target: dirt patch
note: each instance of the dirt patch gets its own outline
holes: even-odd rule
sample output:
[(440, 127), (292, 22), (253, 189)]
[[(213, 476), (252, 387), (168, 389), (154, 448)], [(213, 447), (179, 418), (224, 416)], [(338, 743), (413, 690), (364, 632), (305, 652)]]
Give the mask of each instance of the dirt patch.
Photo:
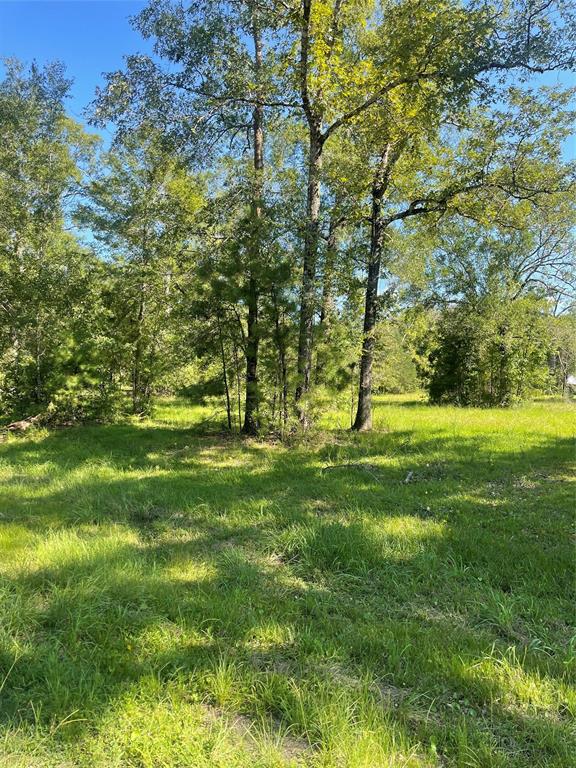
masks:
[(295, 736), (279, 721), (272, 717), (262, 722), (257, 722), (245, 714), (228, 712), (212, 705), (206, 705), (206, 723), (213, 723), (222, 722), (232, 729), (248, 751), (255, 752), (259, 737), (267, 741), (272, 742), (286, 760), (296, 764), (301, 763), (311, 752), (311, 746), (305, 739)]

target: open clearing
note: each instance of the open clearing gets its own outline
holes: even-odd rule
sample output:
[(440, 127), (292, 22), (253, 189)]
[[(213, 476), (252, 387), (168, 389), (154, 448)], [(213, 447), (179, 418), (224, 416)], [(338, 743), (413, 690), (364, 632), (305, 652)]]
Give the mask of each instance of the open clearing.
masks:
[(507, 411), (431, 407), (408, 397), (378, 398), (374, 434), (351, 434), (342, 429), (346, 416), (332, 415), (310, 442), (291, 446), (238, 439), (206, 431), (208, 410), (179, 401), (163, 402), (152, 421), (130, 424), (80, 427), (8, 438), (0, 447), (0, 767), (5, 768), (158, 768), (312, 766), (347, 768), (390, 766), (556, 766), (576, 766), (576, 641), (570, 627), (574, 620), (573, 457), (574, 407), (549, 400)]

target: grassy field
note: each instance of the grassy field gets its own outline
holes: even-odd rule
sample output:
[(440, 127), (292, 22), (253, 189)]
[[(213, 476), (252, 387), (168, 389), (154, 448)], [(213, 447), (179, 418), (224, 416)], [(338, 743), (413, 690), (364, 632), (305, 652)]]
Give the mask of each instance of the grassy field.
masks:
[(411, 398), (380, 398), (373, 434), (357, 436), (343, 430), (345, 415), (327, 420), (314, 440), (289, 447), (207, 433), (206, 410), (179, 402), (164, 403), (150, 422), (71, 428), (10, 438), (0, 445), (0, 767), (5, 768), (206, 768), (438, 766), (558, 767), (576, 766), (576, 642), (570, 626), (574, 619), (574, 488), (572, 478), (574, 407), (550, 400), (510, 411), (430, 407)]

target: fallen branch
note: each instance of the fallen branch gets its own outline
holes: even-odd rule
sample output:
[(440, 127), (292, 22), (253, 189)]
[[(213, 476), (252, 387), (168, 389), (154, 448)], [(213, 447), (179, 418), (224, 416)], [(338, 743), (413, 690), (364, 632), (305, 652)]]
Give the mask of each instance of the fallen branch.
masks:
[(24, 419), (15, 421), (11, 423), (4, 427), (5, 431), (18, 432), (23, 432), (27, 430), (41, 421), (43, 417), (43, 414), (38, 414), (35, 416), (28, 417)]

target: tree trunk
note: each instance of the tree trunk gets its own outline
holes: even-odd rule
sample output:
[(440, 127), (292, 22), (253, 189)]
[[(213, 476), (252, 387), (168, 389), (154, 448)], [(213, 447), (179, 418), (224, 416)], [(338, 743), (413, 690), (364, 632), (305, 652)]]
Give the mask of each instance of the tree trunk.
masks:
[(217, 312), (217, 321), (222, 367), (224, 388), (225, 388), (226, 403), (227, 419), (228, 429), (232, 431), (232, 422), (231, 403), (230, 392), (228, 382), (226, 359), (219, 312)]
[(257, 322), (258, 324), (258, 287), (255, 279), (251, 277), (249, 282), (248, 301), (248, 311), (247, 332), (245, 349), (246, 365), (246, 385), (244, 421), (242, 429), (243, 433), (249, 435), (257, 435), (259, 430), (258, 411), (259, 406), (258, 379), (257, 373), (259, 344)]
[(272, 301), (274, 312), (275, 332), (274, 336), (278, 353), (278, 360), (280, 384), (280, 404), (281, 434), (286, 426), (288, 419), (288, 383), (286, 353), (286, 346), (283, 328), (281, 323), (277, 297), (276, 288), (272, 287)]
[(238, 425), (238, 432), (240, 433), (242, 429), (242, 416), (241, 403), (242, 399), (240, 366), (239, 362), (238, 351), (236, 340), (232, 335), (232, 340), (234, 363), (236, 379), (237, 397)]
[[(263, 131), (264, 109), (261, 101), (257, 100), (253, 112), (253, 159), (255, 176), (252, 205), (252, 225), (250, 253), (250, 272), (248, 290), (248, 309), (247, 332), (245, 351), (246, 361), (246, 385), (244, 423), (242, 430), (245, 435), (258, 435), (259, 427), (258, 415), (259, 405), (258, 374), (259, 331), (258, 326), (259, 298), (259, 287), (256, 275), (261, 261), (261, 229), (264, 156), (263, 147)], [(261, 99), (260, 85), (262, 62), (262, 46), (261, 35), (255, 6), (252, 6), (252, 32), (254, 47), (254, 59), (255, 79), (257, 86), (257, 99)]]
[(380, 226), (373, 223), (373, 230), (371, 251), (368, 272), (365, 303), (365, 311), (363, 329), (363, 343), (360, 364), (360, 376), (356, 417), (352, 428), (359, 431), (366, 431), (372, 429), (372, 404), (371, 400), (372, 388), (372, 369), (374, 350), (374, 329), (376, 324), (378, 283), (380, 274), (381, 260), (381, 247), (374, 248), (376, 238), (380, 235), (380, 243), (383, 232), (379, 232)]
[(302, 279), (297, 374), (298, 382), (295, 395), (299, 419), (305, 427), (308, 423), (308, 418), (303, 408), (297, 404), (310, 388), (313, 338), (313, 322), (315, 307), (315, 286), (317, 257), (319, 234), (319, 218), (321, 197), (320, 180), (322, 165), (323, 141), (319, 123), (315, 121), (310, 124), (309, 135), (309, 155), (307, 197), (306, 226), (304, 242), (303, 271)]
[(363, 328), (363, 342), (361, 356), (357, 411), (352, 429), (359, 431), (369, 431), (372, 427), (372, 370), (375, 340), (374, 333), (377, 317), (378, 283), (380, 278), (382, 249), (386, 223), (382, 219), (382, 200), (387, 187), (391, 157), (391, 144), (387, 144), (377, 171), (372, 189), (371, 228), (370, 250), (365, 301), (365, 310)]
[(35, 365), (36, 373), (35, 396), (36, 403), (40, 403), (42, 399), (42, 380), (41, 357), (41, 340), (40, 319), (38, 314), (36, 318), (35, 351)]
[(299, 72), (301, 102), (308, 125), (309, 139), (306, 225), (304, 236), (303, 270), (301, 289), (299, 334), (297, 364), (297, 384), (295, 392), (295, 403), (299, 420), (306, 427), (308, 423), (308, 417), (300, 401), (310, 388), (313, 336), (313, 321), (315, 305), (315, 284), (319, 226), (319, 216), (321, 197), (320, 180), (322, 164), (322, 150), (326, 137), (322, 130), (322, 116), (313, 105), (309, 88), (311, 33), (312, 0), (303, 0), (302, 5)]
[(137, 317), (136, 322), (136, 337), (134, 349), (133, 371), (132, 394), (132, 409), (134, 414), (140, 413), (143, 405), (142, 398), (141, 370), (142, 360), (142, 327), (144, 316), (145, 307), (144, 302), (144, 286), (141, 284)]
[(329, 352), (331, 329), (335, 311), (334, 280), (334, 274), (337, 252), (337, 229), (343, 223), (342, 219), (337, 220), (331, 219), (329, 227), (323, 273), (322, 292), (319, 325), (319, 337), (321, 341), (321, 346), (318, 350), (316, 364), (315, 380), (317, 385), (322, 383), (323, 374)]

